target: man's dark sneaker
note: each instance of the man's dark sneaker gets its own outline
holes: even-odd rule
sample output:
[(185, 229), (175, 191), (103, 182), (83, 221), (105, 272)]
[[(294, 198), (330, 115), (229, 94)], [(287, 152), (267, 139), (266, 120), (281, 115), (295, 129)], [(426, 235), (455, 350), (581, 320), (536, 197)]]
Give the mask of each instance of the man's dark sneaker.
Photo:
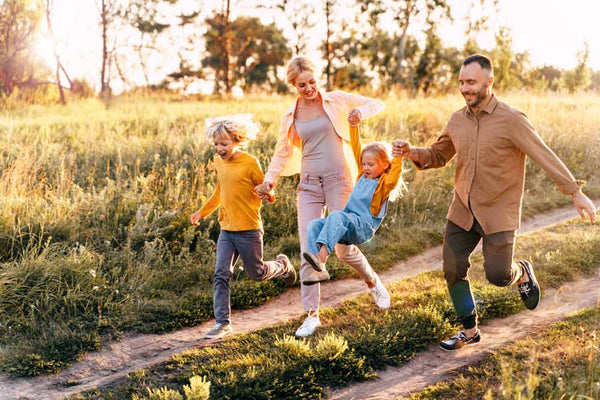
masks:
[(525, 260), (519, 260), (518, 262), (521, 267), (524, 274), (526, 273), (529, 279), (529, 281), (518, 285), (518, 290), (520, 294), (521, 298), (527, 309), (531, 310), (535, 309), (538, 305), (541, 298), (541, 290), (532, 267), (531, 263)]
[(454, 351), (459, 349), (467, 345), (471, 345), (479, 343), (481, 339), (479, 328), (476, 333), (472, 337), (468, 338), (463, 331), (460, 331), (456, 334), (450, 338), (440, 343), (440, 349), (447, 351)]
[(286, 254), (280, 254), (276, 256), (276, 260), (281, 262), (285, 265), (286, 271), (281, 277), (285, 280), (286, 284), (289, 286), (293, 285), (297, 279), (297, 275), (295, 270), (292, 264)]

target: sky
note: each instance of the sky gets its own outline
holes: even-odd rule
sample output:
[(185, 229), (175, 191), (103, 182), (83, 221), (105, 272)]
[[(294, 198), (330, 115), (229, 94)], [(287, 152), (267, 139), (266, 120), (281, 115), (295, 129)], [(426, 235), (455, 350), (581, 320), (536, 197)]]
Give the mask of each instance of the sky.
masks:
[[(499, 0), (497, 13), (490, 9), (486, 10), (492, 13), (489, 24), (490, 30), (482, 34), (477, 41), (482, 48), (492, 48), (494, 41), (494, 34), (502, 25), (510, 28), (513, 39), (513, 47), (518, 52), (528, 51), (534, 67), (549, 64), (566, 69), (572, 68), (576, 63), (576, 55), (588, 42), (590, 54), (589, 67), (600, 71), (600, 22), (597, 17), (600, 13), (600, 0), (571, 0), (567, 2), (563, 0)], [(55, 11), (53, 15), (54, 32), (63, 63), (72, 78), (84, 78), (98, 87), (101, 56), (101, 44), (96, 0), (55, 0)], [(462, 47), (465, 39), (466, 16), (476, 17), (481, 11), (479, 7), (470, 8), (471, 0), (448, 0), (452, 7), (454, 21), (439, 25), (439, 34), (446, 45)], [(160, 80), (166, 73), (175, 69), (178, 64), (176, 50), (178, 45), (167, 46), (164, 54), (151, 69), (155, 68), (159, 71), (154, 74), (155, 80)], [(52, 47), (49, 41), (40, 39), (37, 45), (38, 52), (47, 60), (52, 61)], [(192, 10), (197, 1), (191, 0), (179, 0), (185, 10)], [(320, 26), (315, 29), (314, 34), (317, 38), (322, 37)], [(269, 18), (268, 11), (261, 11), (265, 18)], [(312, 56), (318, 58), (319, 54), (315, 52)]]

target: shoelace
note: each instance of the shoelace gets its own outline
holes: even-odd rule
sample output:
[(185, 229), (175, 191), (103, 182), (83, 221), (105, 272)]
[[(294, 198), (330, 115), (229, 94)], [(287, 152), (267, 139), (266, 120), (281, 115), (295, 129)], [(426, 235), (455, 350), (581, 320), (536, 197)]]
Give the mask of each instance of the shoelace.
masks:
[(519, 285), (518, 286), (518, 291), (523, 294), (528, 295), (531, 290), (529, 287), (530, 286), (526, 283), (524, 283)]

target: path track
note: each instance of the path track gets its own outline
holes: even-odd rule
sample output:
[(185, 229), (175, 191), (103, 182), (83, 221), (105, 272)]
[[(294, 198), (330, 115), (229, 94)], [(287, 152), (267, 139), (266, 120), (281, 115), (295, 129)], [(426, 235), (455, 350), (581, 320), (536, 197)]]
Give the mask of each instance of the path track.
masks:
[[(214, 342), (200, 339), (215, 322), (208, 321), (200, 325), (164, 334), (127, 334), (122, 340), (105, 343), (100, 351), (87, 354), (69, 368), (57, 374), (30, 378), (11, 379), (5, 376), (0, 376), (0, 400), (19, 400), (32, 399), (49, 400), (60, 399), (66, 395), (106, 385), (138, 369), (147, 368), (168, 360), (173, 355), (195, 346), (209, 345)], [(232, 317), (236, 333), (244, 333), (279, 324), (303, 314), (301, 305), (299, 288), (292, 288), (279, 296), (256, 308), (240, 311), (234, 311)], [(399, 263), (392, 268), (380, 274), (381, 279), (386, 284), (424, 272), (441, 268), (441, 259), (442, 247), (438, 246)], [(323, 283), (321, 289), (321, 307), (332, 307), (345, 300), (366, 293), (365, 283), (354, 278)], [(541, 229), (578, 216), (574, 206), (571, 205), (530, 218), (522, 223), (521, 234)], [(486, 327), (485, 343), (491, 345), (491, 328)], [(598, 288), (600, 283), (587, 283), (588, 288)], [(376, 381), (361, 384), (367, 385), (385, 381), (381, 378)], [(338, 398), (367, 398), (353, 396), (350, 391), (347, 397)], [(65, 382), (79, 383), (65, 388)], [(335, 396), (344, 396), (345, 391), (336, 392)], [(439, 360), (435, 359), (431, 364), (438, 366)], [(504, 321), (490, 323), (490, 327), (495, 323), (502, 325)], [(423, 371), (431, 372), (431, 365)], [(595, 204), (600, 207), (600, 200), (596, 200)], [(378, 375), (382, 377), (387, 372), (382, 372)], [(379, 387), (379, 392), (385, 388)]]

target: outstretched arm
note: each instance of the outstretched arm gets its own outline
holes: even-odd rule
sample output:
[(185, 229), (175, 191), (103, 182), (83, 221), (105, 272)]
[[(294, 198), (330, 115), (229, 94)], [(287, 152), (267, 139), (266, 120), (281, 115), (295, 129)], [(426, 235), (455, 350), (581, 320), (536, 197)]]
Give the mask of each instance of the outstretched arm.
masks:
[(594, 224), (596, 220), (596, 208), (592, 201), (579, 189), (571, 195), (573, 199), (573, 203), (582, 218), (586, 219), (586, 213), (589, 218), (591, 223)]
[(596, 210), (594, 205), (591, 201), (581, 190), (580, 185), (580, 181), (576, 180), (569, 170), (559, 158), (543, 141), (537, 133), (524, 113), (517, 113), (514, 122), (514, 131), (513, 141), (518, 148), (540, 166), (557, 185), (562, 193), (572, 196), (574, 205), (583, 219), (587, 215), (592, 223), (595, 223), (595, 216)]
[(219, 207), (220, 203), (220, 196), (221, 192), (220, 185), (217, 181), (217, 185), (215, 191), (202, 207), (195, 213), (190, 216), (190, 221), (192, 225), (198, 225), (199, 222), (213, 212)]

